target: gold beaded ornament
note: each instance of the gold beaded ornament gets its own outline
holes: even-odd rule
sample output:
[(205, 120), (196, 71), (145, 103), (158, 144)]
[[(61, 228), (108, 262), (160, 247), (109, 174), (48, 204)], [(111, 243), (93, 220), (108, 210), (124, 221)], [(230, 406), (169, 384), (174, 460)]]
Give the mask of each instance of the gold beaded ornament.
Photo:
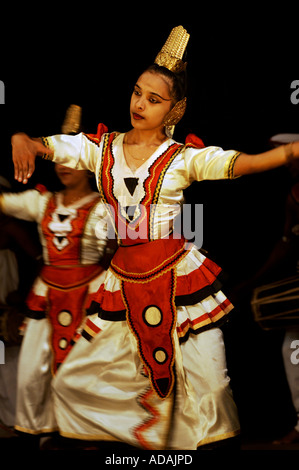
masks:
[(178, 26), (173, 28), (161, 50), (156, 57), (155, 62), (158, 65), (162, 66), (175, 73), (185, 70), (187, 63), (182, 60), (185, 52), (190, 35), (187, 32), (182, 26)]
[(67, 134), (69, 135), (78, 133), (80, 129), (81, 123), (82, 109), (79, 105), (71, 104), (68, 108), (66, 112), (65, 118), (62, 125), (61, 129), (63, 134)]
[[(190, 35), (187, 32), (182, 26), (178, 26), (173, 28), (165, 43), (155, 59), (155, 63), (166, 68), (174, 73), (178, 73), (186, 69), (187, 63), (182, 60), (185, 52)], [(172, 137), (175, 125), (180, 121), (184, 114), (186, 109), (187, 100), (186, 97), (177, 102), (164, 119), (165, 130), (168, 137)]]
[(176, 103), (175, 105), (165, 117), (163, 122), (165, 126), (169, 127), (170, 126), (174, 126), (180, 121), (184, 114), (186, 109), (187, 99), (186, 97)]

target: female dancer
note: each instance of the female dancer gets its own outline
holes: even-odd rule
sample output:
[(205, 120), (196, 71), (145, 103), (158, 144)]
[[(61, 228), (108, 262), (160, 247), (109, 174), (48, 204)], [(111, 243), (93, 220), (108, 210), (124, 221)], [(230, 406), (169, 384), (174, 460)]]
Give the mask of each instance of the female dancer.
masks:
[(184, 81), (185, 64), (182, 58), (189, 36), (181, 26), (174, 29), (153, 65), (138, 78), (133, 91), (130, 107), (132, 129), (125, 134), (109, 133), (103, 125), (99, 125), (97, 135), (53, 136), (40, 141), (21, 134), (12, 137), (15, 178), (26, 183), (34, 168), (34, 157), (39, 154), (73, 168), (87, 168), (95, 173), (100, 193), (114, 224), (119, 241), (119, 247), (93, 305), (98, 312), (87, 320), (81, 337), (53, 383), (59, 428), (62, 435), (79, 439), (116, 440), (145, 449), (195, 449), (201, 445), (235, 436), (239, 431), (239, 422), (227, 375), (224, 345), (221, 331), (218, 327), (232, 309), (232, 305), (219, 288), (220, 268), (201, 254), (199, 250), (171, 231), (185, 190), (194, 180), (227, 178), (262, 171), (282, 165), (290, 158), (299, 157), (299, 142), (255, 156), (233, 151), (224, 151), (218, 147), (202, 148), (194, 138), (183, 146), (172, 139), (171, 132), (184, 113), (186, 103)]
[[(71, 349), (74, 338), (86, 315), (86, 307), (90, 302), (104, 279), (105, 271), (101, 263), (106, 247), (106, 230), (103, 215), (103, 205), (100, 201), (98, 193), (92, 190), (88, 170), (75, 170), (56, 164), (55, 170), (64, 187), (62, 191), (55, 193), (48, 192), (44, 187), (19, 193), (4, 193), (0, 198), (1, 209), (4, 213), (20, 219), (37, 222), (43, 251), (44, 265), (27, 298), (28, 311), (19, 362), (18, 373), (16, 422), (15, 428), (20, 431), (36, 435), (57, 430), (50, 382)], [(97, 235), (94, 231), (97, 222)]]

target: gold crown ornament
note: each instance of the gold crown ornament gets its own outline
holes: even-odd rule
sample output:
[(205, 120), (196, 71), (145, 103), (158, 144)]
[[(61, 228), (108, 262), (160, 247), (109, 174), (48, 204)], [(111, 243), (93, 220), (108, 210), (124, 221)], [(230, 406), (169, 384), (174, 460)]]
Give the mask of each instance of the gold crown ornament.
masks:
[[(178, 26), (172, 29), (165, 43), (155, 59), (155, 64), (162, 66), (174, 73), (178, 73), (184, 71), (188, 63), (183, 61), (183, 58), (190, 36), (182, 26)], [(182, 100), (178, 101), (175, 105), (165, 117), (163, 123), (165, 127), (165, 132), (168, 137), (172, 137), (174, 132), (175, 125), (179, 122), (185, 113), (187, 101), (186, 96)]]
[(182, 26), (178, 26), (172, 29), (164, 45), (161, 50), (156, 57), (155, 62), (157, 65), (162, 66), (175, 73), (185, 70), (187, 63), (182, 60), (185, 52), (190, 35), (187, 32)]
[(65, 118), (61, 128), (63, 134), (75, 134), (79, 132), (81, 124), (82, 109), (80, 106), (72, 104), (68, 108), (66, 112)]

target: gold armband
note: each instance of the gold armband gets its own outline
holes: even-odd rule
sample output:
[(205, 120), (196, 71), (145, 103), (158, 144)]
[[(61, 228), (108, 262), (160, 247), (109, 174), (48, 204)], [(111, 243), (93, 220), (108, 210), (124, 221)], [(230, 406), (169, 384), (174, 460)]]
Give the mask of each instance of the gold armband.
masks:
[[(43, 143), (44, 147), (49, 148), (50, 150), (50, 145), (47, 137), (41, 137), (42, 145)], [(45, 154), (42, 155), (42, 158), (46, 160), (52, 160), (53, 158), (53, 156), (45, 153)]]
[(231, 159), (227, 162), (225, 170), (226, 177), (229, 179), (233, 179), (235, 178), (234, 173), (234, 166), (237, 159), (241, 154), (243, 152), (236, 152)]

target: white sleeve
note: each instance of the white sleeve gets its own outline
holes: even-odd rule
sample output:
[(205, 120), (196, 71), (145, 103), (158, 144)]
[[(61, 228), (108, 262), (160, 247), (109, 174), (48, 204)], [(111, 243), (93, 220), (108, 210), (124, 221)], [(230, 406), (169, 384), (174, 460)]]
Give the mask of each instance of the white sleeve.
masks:
[(54, 162), (79, 170), (88, 169), (94, 173), (101, 157), (101, 143), (97, 144), (89, 139), (87, 135), (83, 133), (80, 133), (74, 136), (71, 136), (63, 134), (42, 138), (44, 145), (54, 151), (54, 156), (49, 156), (45, 155), (43, 158), (52, 160)]
[(95, 257), (94, 261), (96, 262), (101, 259), (105, 251), (107, 240), (108, 215), (106, 209), (105, 204), (100, 201), (95, 206), (92, 210), (89, 216), (88, 221), (85, 227), (84, 236), (82, 242), (84, 249), (85, 258), (89, 259), (89, 260)]
[(3, 193), (1, 196), (1, 208), (2, 212), (6, 214), (22, 220), (38, 222), (41, 211), (41, 204), (47, 200), (50, 193), (43, 194), (43, 196), (39, 191), (32, 189), (34, 190), (30, 190), (18, 193)]
[(240, 153), (234, 150), (225, 151), (219, 147), (206, 147), (201, 149), (191, 148), (187, 148), (185, 151), (185, 163), (191, 181), (212, 180), (234, 178), (233, 171), (234, 164)]

